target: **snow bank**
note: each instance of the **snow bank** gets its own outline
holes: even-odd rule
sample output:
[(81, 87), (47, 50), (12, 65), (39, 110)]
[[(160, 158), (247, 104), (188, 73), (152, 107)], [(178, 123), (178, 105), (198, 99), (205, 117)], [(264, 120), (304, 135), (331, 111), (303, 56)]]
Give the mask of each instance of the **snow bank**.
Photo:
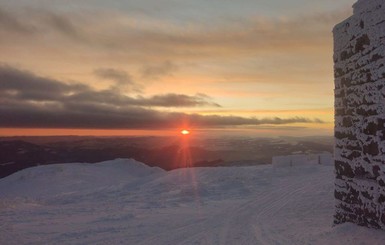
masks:
[(25, 169), (0, 180), (0, 197), (12, 197), (16, 196), (29, 197), (53, 196), (58, 195), (69, 194), (83, 191), (91, 191), (103, 187), (120, 184), (124, 184), (150, 175), (165, 172), (161, 169), (156, 167), (153, 168), (132, 159), (118, 159), (114, 160), (92, 164), (86, 163), (73, 163), (45, 165)]

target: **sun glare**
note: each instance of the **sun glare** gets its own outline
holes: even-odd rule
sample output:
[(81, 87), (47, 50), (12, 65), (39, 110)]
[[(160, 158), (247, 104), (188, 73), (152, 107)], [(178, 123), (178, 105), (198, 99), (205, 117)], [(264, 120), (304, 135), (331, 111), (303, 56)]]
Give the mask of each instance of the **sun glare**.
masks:
[(189, 135), (190, 133), (191, 132), (187, 130), (183, 130), (182, 129), (181, 134), (185, 135)]

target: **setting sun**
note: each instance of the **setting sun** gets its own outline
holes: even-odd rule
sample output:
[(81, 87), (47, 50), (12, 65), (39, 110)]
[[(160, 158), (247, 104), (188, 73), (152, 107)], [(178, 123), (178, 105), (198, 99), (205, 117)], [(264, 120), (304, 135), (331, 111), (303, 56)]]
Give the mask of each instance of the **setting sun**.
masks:
[(182, 129), (181, 134), (185, 135), (189, 135), (190, 133), (191, 132), (187, 130), (183, 130)]

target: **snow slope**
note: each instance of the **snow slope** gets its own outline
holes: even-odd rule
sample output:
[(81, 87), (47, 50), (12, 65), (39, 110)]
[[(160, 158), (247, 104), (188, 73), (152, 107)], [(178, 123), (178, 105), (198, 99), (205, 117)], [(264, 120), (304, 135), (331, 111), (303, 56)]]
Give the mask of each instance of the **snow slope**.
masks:
[(0, 244), (195, 244), (382, 244), (385, 239), (385, 231), (372, 230), (350, 224), (332, 227), (334, 209), (333, 186), (334, 178), (333, 167), (317, 165), (282, 168), (272, 168), (271, 165), (254, 167), (227, 167), (180, 169), (168, 172), (139, 163), (133, 160), (120, 159), (96, 164), (59, 164), (26, 169), (0, 180)]

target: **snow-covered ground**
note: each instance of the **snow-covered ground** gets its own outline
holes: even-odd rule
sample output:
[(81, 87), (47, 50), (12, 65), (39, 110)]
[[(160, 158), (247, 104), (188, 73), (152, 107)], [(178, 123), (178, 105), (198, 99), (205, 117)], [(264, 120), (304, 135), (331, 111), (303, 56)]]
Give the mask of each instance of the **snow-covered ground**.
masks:
[(332, 166), (313, 165), (282, 168), (274, 168), (270, 166), (246, 167), (226, 167), (181, 169), (168, 172), (130, 160), (120, 159), (96, 164), (62, 164), (37, 167), (23, 170), (0, 180), (0, 244), (150, 244), (338, 244), (384, 244), (385, 232), (356, 226), (351, 223), (332, 227), (334, 208), (333, 189), (334, 174)]

